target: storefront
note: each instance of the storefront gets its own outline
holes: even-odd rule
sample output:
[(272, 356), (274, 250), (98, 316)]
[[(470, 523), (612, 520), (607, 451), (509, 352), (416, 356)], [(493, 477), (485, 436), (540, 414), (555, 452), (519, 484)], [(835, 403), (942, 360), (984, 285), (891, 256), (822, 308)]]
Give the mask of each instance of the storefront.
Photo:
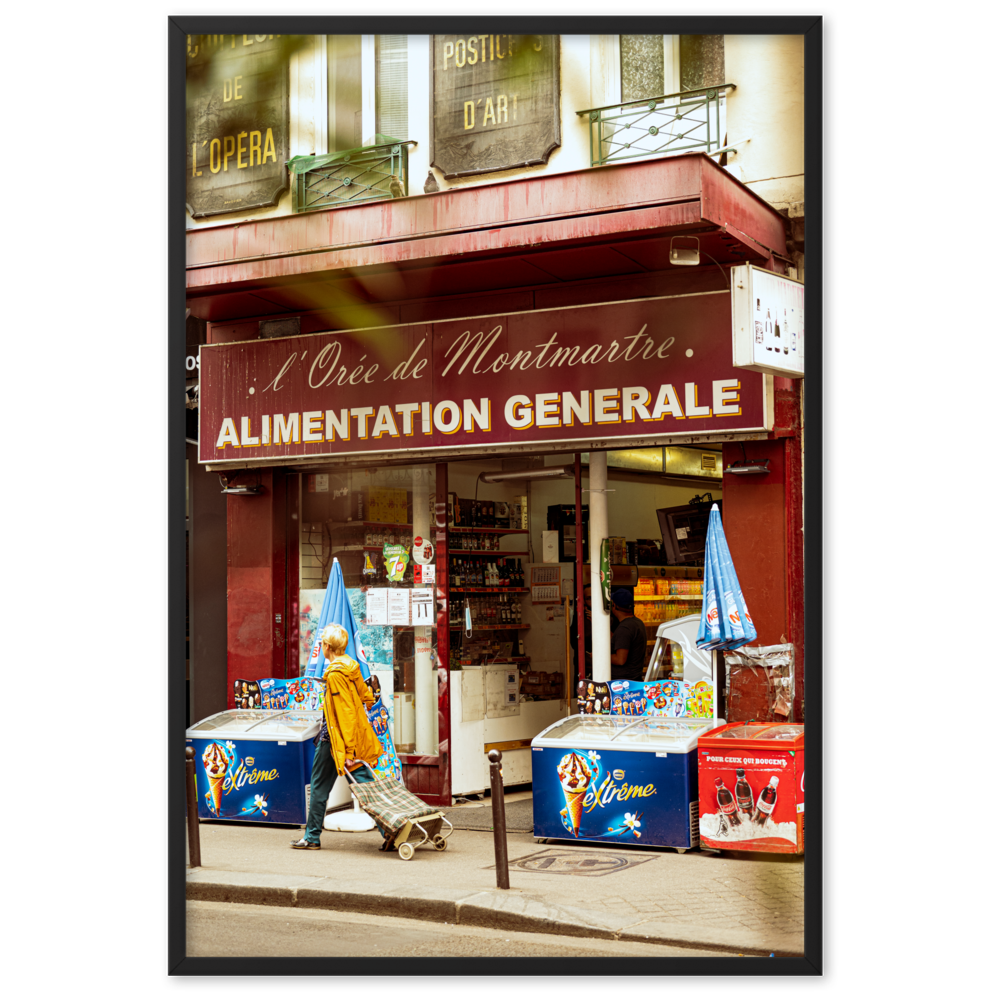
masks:
[[(235, 679), (298, 676), (303, 664), (301, 634), (336, 556), (357, 603), (382, 687), (393, 690), (393, 731), (408, 786), (433, 804), (485, 787), (484, 748), (504, 749), (507, 781), (530, 780), (528, 742), (569, 710), (575, 672), (569, 618), (585, 581), (566, 510), (575, 507), (578, 466), (583, 489), (616, 491), (591, 498), (608, 507), (606, 535), (623, 539), (622, 560), (679, 581), (694, 574), (654, 557), (656, 511), (686, 504), (693, 492), (723, 499), (728, 537), (764, 643), (788, 637), (802, 678), (801, 401), (799, 383), (733, 367), (730, 293), (718, 260), (783, 271), (784, 223), (780, 216), (705, 156), (693, 155), (448, 191), (415, 198), (191, 232), (188, 247), (189, 308), (207, 323), (207, 345), (201, 348), (198, 462), (228, 483), (227, 510), (227, 646), (225, 691)], [(721, 475), (750, 457), (768, 470), (754, 477)], [(695, 248), (694, 266), (677, 266), (674, 247)], [(407, 562), (390, 571), (394, 545)], [(651, 604), (644, 617), (671, 613)]]

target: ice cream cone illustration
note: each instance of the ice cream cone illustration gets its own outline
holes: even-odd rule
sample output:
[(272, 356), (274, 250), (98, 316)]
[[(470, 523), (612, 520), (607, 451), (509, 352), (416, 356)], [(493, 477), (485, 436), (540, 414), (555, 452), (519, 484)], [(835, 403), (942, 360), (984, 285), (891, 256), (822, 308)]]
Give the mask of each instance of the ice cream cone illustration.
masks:
[(558, 766), (557, 771), (566, 802), (566, 812), (574, 837), (578, 837), (584, 800), (593, 776), (591, 765), (581, 756), (573, 751), (563, 757)]
[(229, 758), (222, 746), (214, 742), (209, 744), (203, 752), (202, 759), (209, 783), (209, 794), (211, 798), (213, 810), (216, 816), (220, 816), (220, 806), (224, 780), (229, 766)]

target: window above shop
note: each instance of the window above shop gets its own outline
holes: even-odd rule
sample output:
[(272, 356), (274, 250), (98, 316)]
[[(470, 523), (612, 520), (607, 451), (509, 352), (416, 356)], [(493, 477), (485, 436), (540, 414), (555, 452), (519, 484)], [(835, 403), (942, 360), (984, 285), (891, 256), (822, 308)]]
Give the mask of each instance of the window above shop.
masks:
[(294, 208), (299, 212), (342, 207), (406, 196), (409, 191), (408, 149), (408, 35), (332, 35), (327, 37), (328, 151), (326, 155), (294, 158), (289, 165), (293, 180)]
[(723, 150), (726, 139), (725, 97), (734, 86), (725, 82), (724, 35), (620, 35), (619, 45), (621, 104), (577, 111), (590, 122), (591, 164), (596, 165), (689, 152), (714, 153)]

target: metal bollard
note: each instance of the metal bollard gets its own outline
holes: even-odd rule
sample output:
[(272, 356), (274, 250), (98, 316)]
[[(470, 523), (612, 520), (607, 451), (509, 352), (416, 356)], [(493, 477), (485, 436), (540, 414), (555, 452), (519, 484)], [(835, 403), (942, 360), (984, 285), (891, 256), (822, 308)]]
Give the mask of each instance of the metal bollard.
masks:
[(510, 889), (509, 879), (503, 785), (501, 771), (502, 752), (494, 749), (489, 752), (493, 827), (497, 882), (498, 888)]
[(187, 814), (190, 867), (201, 867), (199, 820), (195, 784), (195, 773), (194, 748), (189, 746), (186, 749), (186, 786)]

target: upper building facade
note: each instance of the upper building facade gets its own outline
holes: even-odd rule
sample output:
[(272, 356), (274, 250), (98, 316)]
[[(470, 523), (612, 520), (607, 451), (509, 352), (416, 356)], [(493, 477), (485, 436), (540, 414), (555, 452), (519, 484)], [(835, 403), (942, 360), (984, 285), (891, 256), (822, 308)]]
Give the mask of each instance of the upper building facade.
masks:
[(804, 155), (804, 49), (801, 35), (565, 35), (561, 36), (457, 35), (328, 35), (324, 36), (204, 35), (188, 39), (188, 228), (214, 227), (469, 186), (703, 151), (789, 220), (787, 253), (798, 277), (803, 277)]

